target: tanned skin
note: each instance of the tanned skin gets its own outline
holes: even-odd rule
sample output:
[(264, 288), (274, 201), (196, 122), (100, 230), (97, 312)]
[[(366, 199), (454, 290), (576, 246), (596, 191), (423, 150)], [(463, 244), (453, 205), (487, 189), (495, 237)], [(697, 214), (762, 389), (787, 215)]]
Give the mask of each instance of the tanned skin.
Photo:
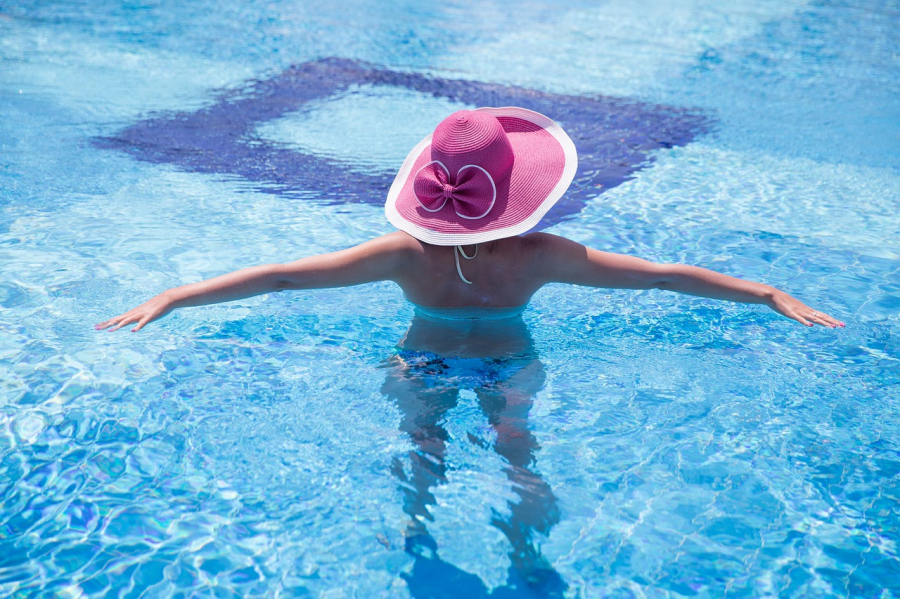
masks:
[[(461, 261), (464, 274), (473, 284), (466, 284), (458, 277), (454, 264), (454, 247), (430, 245), (398, 231), (341, 251), (304, 258), (285, 264), (270, 264), (251, 267), (203, 281), (169, 289), (128, 312), (97, 324), (95, 328), (113, 331), (136, 322), (135, 332), (177, 308), (225, 302), (277, 291), (342, 287), (387, 280), (396, 282), (409, 300), (419, 305), (437, 307), (507, 307), (523, 305), (546, 283), (564, 283), (600, 288), (629, 289), (658, 289), (733, 302), (764, 304), (780, 314), (807, 326), (843, 327), (844, 323), (810, 307), (786, 293), (768, 285), (740, 279), (698, 267), (679, 264), (657, 264), (635, 257), (598, 251), (556, 235), (536, 233), (478, 244), (476, 259)], [(476, 250), (475, 245), (463, 248), (470, 257)]]

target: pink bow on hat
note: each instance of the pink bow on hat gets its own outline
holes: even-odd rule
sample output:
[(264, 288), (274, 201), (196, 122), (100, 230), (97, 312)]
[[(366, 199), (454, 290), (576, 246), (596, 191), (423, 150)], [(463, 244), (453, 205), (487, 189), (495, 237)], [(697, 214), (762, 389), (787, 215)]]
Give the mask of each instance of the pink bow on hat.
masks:
[[(448, 200), (452, 200), (454, 210), (458, 216), (468, 219), (481, 219), (490, 212), (496, 199), (496, 186), (490, 174), (482, 167), (472, 164), (461, 167), (456, 174), (456, 183), (451, 185), (449, 170), (441, 161), (433, 160), (419, 169), (414, 178), (414, 193), (422, 208), (430, 212), (438, 212), (444, 207)], [(440, 168), (432, 166), (437, 164)]]

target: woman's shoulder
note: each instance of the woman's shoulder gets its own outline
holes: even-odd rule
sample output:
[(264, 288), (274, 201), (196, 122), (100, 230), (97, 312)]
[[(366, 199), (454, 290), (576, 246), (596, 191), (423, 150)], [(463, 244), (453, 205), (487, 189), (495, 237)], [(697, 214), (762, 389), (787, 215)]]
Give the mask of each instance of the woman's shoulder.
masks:
[(575, 243), (565, 237), (541, 231), (539, 232), (533, 232), (517, 237), (522, 243), (531, 247), (539, 247), (553, 245)]
[(371, 241), (399, 249), (418, 249), (422, 247), (423, 243), (405, 232), (401, 231), (394, 231), (375, 238)]
[(426, 244), (418, 240), (406, 233), (401, 231), (396, 231), (379, 236), (363, 243), (356, 247), (365, 251), (391, 255), (395, 256), (399, 258), (412, 259), (423, 256), (427, 252)]
[(503, 240), (506, 244), (505, 248), (510, 252), (522, 257), (530, 256), (537, 261), (559, 253), (564, 249), (579, 245), (564, 237), (544, 232), (534, 232)]

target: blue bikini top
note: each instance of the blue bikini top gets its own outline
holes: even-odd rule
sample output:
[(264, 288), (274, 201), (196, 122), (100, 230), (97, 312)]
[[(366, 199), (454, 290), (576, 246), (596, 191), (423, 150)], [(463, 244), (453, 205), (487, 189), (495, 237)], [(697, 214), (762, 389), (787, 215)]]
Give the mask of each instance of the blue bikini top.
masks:
[(527, 309), (527, 304), (510, 307), (440, 307), (422, 306), (411, 302), (419, 315), (436, 319), (449, 320), (495, 320), (519, 317)]

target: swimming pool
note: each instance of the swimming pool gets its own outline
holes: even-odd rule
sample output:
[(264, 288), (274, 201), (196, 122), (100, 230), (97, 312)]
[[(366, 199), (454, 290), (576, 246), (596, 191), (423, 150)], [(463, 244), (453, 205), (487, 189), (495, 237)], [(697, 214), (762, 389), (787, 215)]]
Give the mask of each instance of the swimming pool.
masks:
[[(452, 4), (249, 2), (21, 2), (0, 8), (0, 592), (13, 596), (491, 596), (880, 596), (900, 592), (900, 386), (900, 199), (898, 12), (894, 3), (769, 1), (595, 2), (505, 4), (463, 0)], [(137, 335), (96, 333), (90, 326), (170, 286), (247, 266), (342, 248), (390, 230), (380, 206), (384, 178), (445, 113), (492, 95), (533, 101), (568, 128), (587, 132), (601, 123), (627, 135), (575, 139), (593, 148), (566, 209), (550, 219), (549, 230), (601, 249), (699, 265), (774, 284), (848, 322), (846, 330), (808, 330), (763, 309), (665, 294), (546, 287), (531, 302), (511, 356), (443, 361), (399, 349), (414, 311), (391, 284), (275, 296), (177, 312)]]

